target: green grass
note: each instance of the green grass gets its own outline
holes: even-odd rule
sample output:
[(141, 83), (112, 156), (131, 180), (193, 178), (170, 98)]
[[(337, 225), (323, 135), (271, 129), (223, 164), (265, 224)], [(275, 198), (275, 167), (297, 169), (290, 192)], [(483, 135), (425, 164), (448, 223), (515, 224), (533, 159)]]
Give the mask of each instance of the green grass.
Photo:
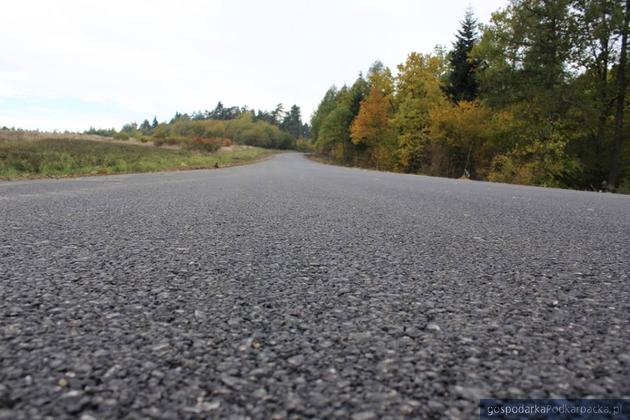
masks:
[(0, 179), (77, 176), (84, 175), (161, 171), (166, 170), (212, 168), (218, 163), (219, 167), (230, 166), (263, 158), (277, 152), (272, 150), (257, 148), (238, 148), (233, 151), (222, 151), (210, 153), (200, 151), (164, 149), (152, 146), (130, 145), (105, 142), (73, 139), (35, 139), (31, 140), (8, 140), (0, 141)]

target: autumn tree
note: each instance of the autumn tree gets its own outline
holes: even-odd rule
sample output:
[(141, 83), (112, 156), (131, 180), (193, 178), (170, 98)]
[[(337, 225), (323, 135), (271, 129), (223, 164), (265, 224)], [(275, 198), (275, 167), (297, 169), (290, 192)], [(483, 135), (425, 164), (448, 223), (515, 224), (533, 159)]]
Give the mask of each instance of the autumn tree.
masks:
[(311, 130), (314, 143), (319, 152), (345, 163), (352, 163), (357, 164), (359, 155), (363, 150), (352, 142), (350, 136), (350, 125), (358, 113), (361, 102), (367, 94), (368, 84), (361, 74), (349, 89), (345, 86), (339, 90), (334, 87), (328, 90), (324, 98), (315, 112), (311, 120)]
[(489, 140), (491, 125), (491, 113), (489, 109), (477, 101), (461, 101), (456, 104), (446, 103), (432, 108), (430, 114), (430, 125), (429, 134), (433, 142), (433, 152), (431, 170), (433, 174), (452, 177), (478, 178), (479, 175), (485, 175), (490, 162), (484, 156), (484, 143)]
[(391, 120), (393, 113), (393, 78), (389, 69), (380, 62), (376, 62), (370, 69), (368, 76), (369, 93), (360, 103), (359, 111), (350, 128), (352, 141), (356, 145), (366, 147), (368, 161), (373, 163), (377, 169), (391, 168), (394, 164), (395, 144), (395, 134)]
[(416, 53), (411, 53), (405, 63), (398, 65), (398, 74), (396, 80), (397, 94), (396, 98), (397, 110), (394, 120), (399, 136), (399, 150), (400, 168), (406, 172), (417, 172), (429, 166), (431, 161), (430, 151), (429, 122), (431, 108), (443, 106), (445, 99), (440, 87), (440, 80), (445, 71), (443, 57), (436, 55), (424, 55)]
[(477, 179), (538, 185), (630, 191), (630, 148), (628, 144), (628, 123), (625, 117), (628, 85), (627, 45), (630, 22), (630, 0), (511, 0), (506, 7), (496, 11), (488, 24), (478, 26), (470, 11), (466, 14), (452, 51), (447, 55), (440, 50), (430, 55), (413, 53), (399, 66), (396, 78), (379, 62), (371, 68), (366, 81), (361, 78), (351, 87), (328, 91), (312, 119), (312, 130), (319, 151), (341, 162), (411, 172), (457, 177), (468, 175)]

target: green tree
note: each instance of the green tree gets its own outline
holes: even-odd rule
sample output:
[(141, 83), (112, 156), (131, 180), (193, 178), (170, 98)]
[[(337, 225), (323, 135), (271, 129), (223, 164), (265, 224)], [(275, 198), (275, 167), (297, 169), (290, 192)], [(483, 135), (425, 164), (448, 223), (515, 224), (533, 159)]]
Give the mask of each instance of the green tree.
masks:
[(296, 105), (293, 105), (285, 116), (280, 126), (280, 127), (286, 131), (295, 139), (304, 135), (303, 126), (300, 107)]
[(319, 134), (321, 126), (326, 117), (335, 109), (337, 102), (338, 89), (334, 86), (333, 86), (327, 90), (322, 100), (318, 106), (311, 119), (311, 135), (314, 142), (317, 143), (319, 138)]
[(616, 103), (615, 120), (614, 141), (613, 145), (611, 166), (608, 178), (608, 185), (610, 189), (614, 190), (617, 185), (619, 175), (621, 171), (622, 157), (622, 147), (624, 139), (624, 116), (626, 105), (625, 101), (627, 86), (627, 51), (628, 35), (630, 23), (630, 0), (624, 0), (623, 23), (621, 29), (621, 34), (620, 57), (617, 72), (616, 88), (617, 92)]
[(151, 130), (151, 123), (147, 120), (149, 119), (145, 119), (140, 126), (139, 129), (143, 134), (149, 134)]
[(449, 55), (450, 72), (448, 76), (448, 80), (445, 90), (451, 99), (455, 102), (462, 100), (471, 101), (477, 98), (479, 88), (475, 73), (478, 66), (478, 61), (473, 57), (470, 54), (474, 46), (477, 42), (477, 22), (470, 8), (466, 13), (464, 19), (461, 23), (461, 27), (456, 35), (456, 41), (453, 45), (453, 49)]
[(278, 103), (276, 107), (271, 113), (272, 123), (275, 125), (280, 126), (284, 118), (285, 114), (284, 107), (282, 103)]
[[(322, 124), (319, 134), (317, 146), (323, 153), (332, 157), (342, 162), (347, 153), (345, 149), (350, 142), (349, 127), (353, 119), (353, 116), (348, 104), (345, 100), (340, 100), (336, 107), (327, 115)], [(347, 94), (347, 88), (341, 90), (340, 93)]]
[(393, 121), (399, 133), (399, 148), (400, 168), (406, 172), (418, 172), (431, 165), (431, 139), (428, 132), (430, 121), (430, 111), (435, 107), (444, 106), (445, 99), (440, 86), (440, 80), (444, 73), (444, 62), (441, 56), (435, 55), (424, 55), (416, 53), (410, 53), (405, 63), (399, 65), (396, 82), (397, 92), (396, 98), (397, 106), (397, 111)]
[(368, 83), (361, 74), (349, 89), (345, 86), (339, 90), (334, 87), (328, 90), (311, 120), (311, 135), (316, 148), (321, 153), (334, 158), (341, 162), (358, 164), (360, 154), (365, 151), (365, 147), (355, 145), (350, 139), (350, 126), (359, 111), (361, 102), (365, 97), (369, 89)]
[(572, 74), (568, 71), (574, 49), (574, 33), (571, 0), (513, 0), (507, 8), (493, 15), (491, 24), (485, 27), (479, 44), (473, 49), (472, 56), (480, 60), (479, 78), (481, 98), (495, 110), (507, 110), (523, 122), (521, 130), (512, 134), (513, 150), (504, 157), (510, 160), (509, 164), (500, 167), (514, 167), (521, 174), (519, 182), (549, 185), (565, 185), (574, 181), (578, 175), (580, 167), (569, 153), (569, 145), (576, 137), (580, 127), (571, 118), (577, 98), (576, 93), (571, 87)]
[(608, 170), (612, 157), (612, 139), (614, 126), (612, 122), (616, 97), (614, 76), (618, 59), (619, 32), (623, 19), (623, 6), (619, 0), (576, 0), (573, 4), (573, 34), (574, 54), (572, 58), (576, 66), (585, 70), (575, 80), (571, 89), (579, 94), (579, 100), (574, 101), (575, 108), (574, 115), (582, 128), (577, 140), (571, 144), (572, 151), (579, 156), (584, 168), (583, 174), (579, 186), (592, 188), (599, 187), (608, 176)]

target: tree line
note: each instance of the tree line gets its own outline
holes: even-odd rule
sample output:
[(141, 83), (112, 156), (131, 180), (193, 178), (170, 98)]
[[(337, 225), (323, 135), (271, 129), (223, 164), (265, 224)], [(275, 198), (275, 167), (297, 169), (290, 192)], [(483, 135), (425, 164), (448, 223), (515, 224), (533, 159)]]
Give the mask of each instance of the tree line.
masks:
[(312, 142), (319, 153), (344, 164), (413, 173), (582, 189), (630, 191), (630, 151), (626, 114), (628, 29), (630, 22), (630, 0), (511, 0), (508, 6), (495, 12), (488, 24), (479, 25), (470, 9), (465, 15), (450, 52), (438, 46), (431, 54), (410, 53), (404, 63), (398, 65), (396, 74), (377, 60), (364, 77), (361, 73), (353, 84), (327, 90), (311, 120)]
[(294, 105), (286, 112), (282, 104), (278, 104), (273, 111), (254, 110), (244, 106), (225, 106), (219, 101), (214, 110), (196, 111), (189, 114), (177, 112), (168, 122), (159, 122), (155, 116), (150, 122), (148, 118), (139, 124), (134, 122), (126, 124), (118, 131), (111, 129), (97, 129), (91, 128), (85, 133), (110, 136), (123, 140), (134, 138), (144, 141), (151, 141), (157, 144), (178, 144), (204, 150), (215, 150), (227, 140), (235, 143), (269, 148), (288, 149), (297, 147), (298, 139), (309, 136), (309, 126), (302, 121), (300, 106)]

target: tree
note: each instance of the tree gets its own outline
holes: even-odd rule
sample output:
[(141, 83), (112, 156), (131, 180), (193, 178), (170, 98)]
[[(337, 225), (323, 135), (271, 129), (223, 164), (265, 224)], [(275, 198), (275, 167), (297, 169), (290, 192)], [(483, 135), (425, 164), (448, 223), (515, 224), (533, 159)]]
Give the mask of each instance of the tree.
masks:
[(370, 88), (369, 84), (364, 78), (361, 72), (358, 77), (350, 88), (349, 91), (349, 98), (348, 96), (350, 110), (354, 117), (358, 114), (360, 109), (360, 105), (364, 98), (368, 95)]
[(463, 100), (455, 104), (443, 102), (442, 106), (432, 107), (430, 114), (430, 135), (434, 143), (432, 161), (432, 172), (437, 175), (453, 177), (469, 177), (476, 178), (478, 172), (484, 173), (484, 166), (490, 163), (484, 160), (482, 151), (483, 143), (487, 140), (491, 117), (490, 111), (477, 101), (470, 102)]
[(138, 129), (138, 124), (134, 122), (135, 123), (130, 123), (123, 125), (123, 126), (120, 131), (129, 134), (134, 134)]
[(413, 53), (399, 66), (395, 84), (390, 72), (378, 61), (371, 67), (366, 80), (361, 77), (350, 87), (329, 90), (311, 119), (313, 136), (318, 151), (345, 163), (456, 177), (466, 174), (477, 179), (539, 185), (600, 189), (601, 185), (622, 191), (630, 190), (630, 149), (627, 138), (630, 124), (625, 118), (628, 84), (628, 33), (630, 25), (630, 0), (510, 0), (508, 6), (494, 13), (490, 24), (478, 26), (471, 12), (467, 12), (448, 58), (441, 49), (430, 55)]
[(350, 126), (359, 111), (360, 105), (368, 90), (368, 84), (360, 73), (357, 79), (350, 88), (343, 86), (340, 90), (333, 86), (326, 93), (312, 117), (309, 131), (312, 137), (314, 146), (318, 152), (331, 157), (341, 162), (357, 164), (359, 155), (365, 148), (361, 146), (356, 146), (350, 139)]
[(479, 87), (475, 73), (478, 66), (478, 60), (470, 55), (473, 48), (477, 41), (477, 22), (470, 8), (466, 13), (464, 19), (461, 23), (461, 27), (456, 35), (456, 41), (453, 45), (453, 50), (449, 55), (449, 62), (451, 69), (445, 90), (453, 102), (458, 102), (461, 100), (471, 101), (477, 98)]
[(559, 119), (564, 115), (571, 100), (573, 92), (567, 88), (567, 70), (572, 51), (571, 0), (513, 0), (507, 8), (493, 15), (491, 24), (484, 27), (484, 32), (478, 45), (473, 48), (472, 57), (478, 60), (480, 66), (477, 72), (481, 94), (492, 106), (504, 106), (518, 102), (530, 102), (540, 111), (541, 117)]
[(322, 100), (318, 106), (311, 119), (311, 133), (314, 143), (317, 143), (319, 136), (319, 132), (322, 124), (325, 119), (329, 113), (333, 111), (337, 104), (337, 100), (338, 90), (335, 86), (333, 86), (327, 90)]
[(573, 102), (576, 107), (575, 115), (580, 121), (582, 132), (576, 141), (571, 144), (571, 148), (579, 157), (584, 168), (580, 186), (593, 188), (600, 185), (608, 176), (608, 169), (612, 160), (612, 138), (614, 130), (613, 117), (616, 97), (614, 76), (618, 58), (620, 28), (623, 21), (623, 7), (619, 0), (576, 0), (573, 4), (573, 35), (574, 53), (572, 59), (577, 67), (586, 69), (574, 81), (572, 90), (579, 93), (579, 100)]
[(480, 60), (480, 67), (477, 73), (480, 84), (480, 94), (483, 101), (496, 111), (506, 110), (522, 122), (520, 131), (512, 134), (518, 141), (514, 143), (512, 152), (505, 154), (511, 163), (500, 167), (514, 166), (514, 173), (519, 173), (519, 182), (559, 186), (574, 182), (579, 171), (574, 159), (569, 153), (570, 145), (578, 135), (581, 126), (571, 118), (578, 100), (575, 90), (571, 89), (572, 74), (569, 70), (574, 50), (574, 27), (571, 13), (573, 0), (513, 0), (507, 8), (493, 15), (491, 24), (485, 27), (479, 44), (473, 48), (472, 56)]
[(630, 0), (625, 0), (625, 5), (623, 23), (621, 30), (621, 42), (619, 63), (617, 71), (617, 96), (616, 101), (615, 124), (614, 141), (612, 155), (613, 157), (608, 178), (608, 187), (614, 190), (617, 186), (617, 182), (620, 171), (622, 146), (624, 134), (624, 113), (626, 105), (625, 100), (625, 96), (627, 88), (627, 77), (626, 73), (627, 59), (627, 50), (628, 34), (630, 23)]
[(140, 126), (139, 129), (143, 134), (149, 134), (151, 130), (151, 123), (146, 119), (145, 119)]
[(151, 128), (153, 129), (157, 128), (159, 123), (158, 124), (157, 117), (154, 117), (153, 122), (152, 120)]
[[(319, 134), (317, 146), (324, 154), (331, 156), (340, 161), (344, 162), (346, 154), (346, 145), (350, 143), (350, 137), (348, 128), (352, 121), (353, 115), (346, 101), (341, 99), (337, 105), (325, 118), (322, 123)], [(340, 90), (340, 94), (347, 94), (347, 88)]]
[(225, 112), (225, 108), (221, 101), (219, 101), (215, 107), (214, 110), (209, 113), (208, 118), (209, 119), (224, 120)]
[(178, 121), (188, 121), (191, 119), (189, 115), (185, 113), (183, 114), (176, 112), (174, 116), (170, 121), (169, 124), (173, 124)]
[(399, 146), (400, 168), (406, 172), (417, 172), (429, 166), (431, 161), (430, 150), (430, 139), (428, 131), (430, 122), (430, 112), (433, 107), (442, 106), (445, 100), (440, 87), (440, 80), (444, 72), (444, 61), (439, 55), (424, 55), (416, 53), (410, 53), (405, 63), (398, 66), (396, 103), (397, 101), (397, 112), (394, 119), (399, 135)]
[(285, 116), (280, 125), (280, 127), (286, 131), (295, 139), (296, 139), (304, 135), (300, 107), (296, 105), (293, 105)]
[(284, 118), (285, 114), (283, 106), (282, 102), (281, 104), (280, 102), (272, 112), (271, 111), (272, 123), (275, 125), (280, 126)]
[(395, 134), (391, 120), (394, 111), (392, 102), (393, 80), (390, 70), (383, 66), (381, 62), (376, 62), (371, 68), (368, 76), (369, 90), (367, 97), (361, 101), (359, 111), (350, 128), (352, 141), (356, 145), (362, 145), (366, 147), (369, 160), (373, 162), (377, 169), (391, 168), (394, 164), (395, 142)]

